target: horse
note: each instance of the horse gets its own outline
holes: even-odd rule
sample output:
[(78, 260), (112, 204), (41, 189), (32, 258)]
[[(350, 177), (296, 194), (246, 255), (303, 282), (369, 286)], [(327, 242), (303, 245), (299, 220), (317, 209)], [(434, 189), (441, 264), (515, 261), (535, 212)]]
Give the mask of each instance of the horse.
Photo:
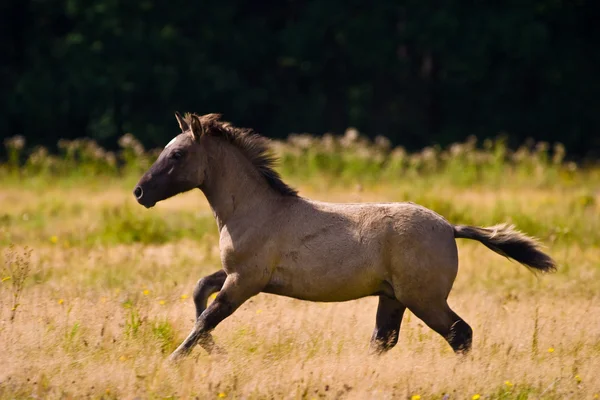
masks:
[[(369, 296), (379, 296), (375, 325), (369, 346), (371, 353), (380, 354), (392, 349), (398, 341), (402, 317), (407, 308), (432, 329), (443, 337), (457, 354), (467, 353), (472, 345), (472, 328), (448, 306), (447, 300), (458, 271), (457, 238), (477, 240), (495, 252), (513, 259), (534, 271), (550, 272), (556, 269), (556, 261), (540, 250), (539, 242), (504, 223), (490, 227), (454, 225), (432, 210), (410, 202), (386, 203), (328, 203), (304, 198), (284, 182), (274, 168), (276, 159), (269, 147), (269, 140), (250, 129), (237, 127), (221, 120), (220, 114), (196, 115), (175, 112), (181, 132), (164, 149), (135, 187), (133, 193), (139, 204), (151, 209), (157, 202), (196, 188), (203, 192), (211, 207), (220, 236), (219, 242), (222, 270), (199, 279), (192, 294), (197, 316), (192, 331), (168, 359), (177, 360), (190, 353), (197, 343), (210, 353), (217, 348), (210, 332), (250, 298), (262, 292), (316, 302), (342, 302)], [(215, 300), (207, 307), (209, 296), (217, 292)]]

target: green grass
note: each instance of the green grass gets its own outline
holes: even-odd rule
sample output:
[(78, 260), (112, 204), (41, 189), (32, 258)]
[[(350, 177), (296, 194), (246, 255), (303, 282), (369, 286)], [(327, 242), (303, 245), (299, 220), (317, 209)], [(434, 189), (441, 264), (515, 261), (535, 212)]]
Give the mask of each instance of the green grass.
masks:
[[(586, 167), (565, 161), (565, 148), (559, 144), (551, 146), (543, 142), (523, 146), (514, 151), (506, 147), (505, 140), (501, 137), (496, 140), (487, 140), (480, 144), (472, 137), (464, 143), (456, 143), (445, 149), (431, 147), (415, 153), (408, 153), (401, 147), (392, 148), (384, 139), (377, 138), (374, 142), (350, 130), (344, 137), (326, 135), (320, 138), (307, 135), (292, 135), (286, 141), (274, 141), (274, 150), (280, 158), (280, 168), (284, 175), (304, 181), (325, 176), (341, 185), (359, 181), (364, 184), (371, 184), (384, 180), (388, 182), (410, 179), (424, 180), (427, 184), (437, 181), (443, 181), (454, 187), (470, 187), (474, 185), (503, 186), (509, 181), (511, 186), (546, 187), (558, 184), (564, 187), (579, 186), (592, 187), (600, 182), (600, 168)], [(159, 149), (146, 151), (134, 137), (128, 134), (119, 141), (121, 148), (118, 152), (107, 151), (88, 139), (81, 139), (70, 141), (60, 140), (58, 154), (51, 154), (44, 148), (28, 149), (22, 140), (8, 139), (5, 143), (9, 161), (0, 166), (0, 175), (6, 183), (21, 186), (41, 183), (51, 177), (60, 177), (53, 184), (69, 185), (69, 181), (79, 184), (91, 181), (101, 185), (103, 181), (90, 178), (115, 178), (126, 181), (132, 185), (137, 177), (146, 170), (159, 154)]]

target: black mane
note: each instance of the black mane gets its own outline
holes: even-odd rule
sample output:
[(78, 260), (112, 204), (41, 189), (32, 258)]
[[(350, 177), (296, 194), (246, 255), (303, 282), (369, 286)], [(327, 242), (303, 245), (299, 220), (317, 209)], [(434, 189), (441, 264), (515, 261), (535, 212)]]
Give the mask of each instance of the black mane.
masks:
[(297, 191), (286, 184), (281, 178), (279, 174), (274, 168), (278, 160), (269, 147), (269, 139), (265, 138), (249, 128), (239, 128), (234, 126), (227, 122), (220, 120), (221, 114), (209, 114), (202, 116), (195, 115), (189, 113), (184, 116), (186, 121), (191, 127), (193, 115), (199, 118), (202, 124), (203, 134), (220, 137), (238, 148), (251, 162), (271, 187), (284, 196), (297, 196)]

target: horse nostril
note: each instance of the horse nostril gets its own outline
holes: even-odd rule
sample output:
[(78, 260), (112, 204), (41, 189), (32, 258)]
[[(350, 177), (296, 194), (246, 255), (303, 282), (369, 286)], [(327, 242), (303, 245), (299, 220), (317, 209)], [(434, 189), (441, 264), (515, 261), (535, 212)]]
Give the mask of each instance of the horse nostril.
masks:
[(139, 186), (137, 186), (134, 190), (134, 196), (138, 199), (142, 198), (143, 194), (143, 189)]

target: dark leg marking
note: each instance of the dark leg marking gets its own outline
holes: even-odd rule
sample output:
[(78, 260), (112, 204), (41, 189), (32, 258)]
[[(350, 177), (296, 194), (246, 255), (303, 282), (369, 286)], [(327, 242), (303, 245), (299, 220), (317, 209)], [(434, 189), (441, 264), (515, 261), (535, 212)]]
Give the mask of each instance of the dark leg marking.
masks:
[(465, 354), (470, 350), (472, 343), (472, 337), (473, 333), (471, 328), (466, 322), (450, 309), (445, 300), (444, 303), (437, 306), (430, 305), (426, 307), (422, 306), (417, 307), (409, 306), (409, 309), (432, 329), (442, 336), (450, 345), (456, 354)]
[(242, 281), (239, 274), (229, 274), (225, 280), (220, 292), (213, 303), (207, 308), (202, 313), (197, 319), (191, 332), (179, 347), (173, 352), (169, 358), (173, 361), (178, 359), (190, 353), (195, 345), (199, 344), (209, 351), (214, 345), (210, 332), (223, 320), (233, 313), (236, 309), (248, 299), (260, 292), (260, 286), (256, 285), (244, 285), (240, 284)]
[(457, 354), (466, 354), (471, 349), (472, 343), (472, 338), (473, 332), (471, 327), (462, 319), (458, 319), (458, 320), (454, 322), (450, 328), (450, 331), (445, 338)]
[(224, 284), (227, 275), (223, 269), (217, 272), (202, 278), (198, 281), (193, 293), (193, 297), (196, 309), (196, 318), (199, 318), (206, 308), (207, 307), (208, 299), (212, 294), (221, 290)]
[(185, 355), (190, 353), (193, 347), (198, 344), (210, 353), (216, 346), (210, 332), (223, 320), (233, 313), (237, 307), (227, 300), (224, 293), (220, 293), (215, 300), (201, 315), (196, 322), (193, 330), (179, 347), (175, 351), (169, 359), (175, 360)]
[(379, 302), (376, 317), (376, 325), (371, 340), (370, 347), (370, 351), (375, 354), (381, 354), (391, 349), (397, 344), (402, 317), (406, 308), (402, 303), (395, 299), (382, 295), (379, 298)]

